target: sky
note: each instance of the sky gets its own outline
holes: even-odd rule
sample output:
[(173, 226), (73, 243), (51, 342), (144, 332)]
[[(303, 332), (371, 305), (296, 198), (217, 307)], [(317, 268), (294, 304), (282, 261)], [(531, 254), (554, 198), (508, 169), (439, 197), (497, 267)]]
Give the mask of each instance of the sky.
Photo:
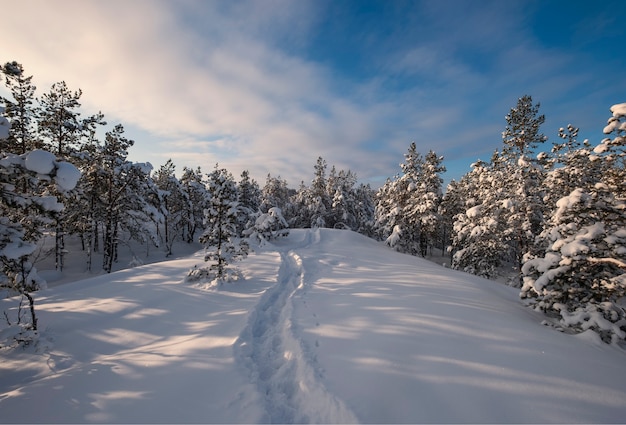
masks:
[(542, 132), (549, 137), (545, 150), (557, 139), (558, 129), (570, 123), (580, 128), (579, 138), (599, 143), (612, 105), (626, 101), (626, 57), (624, 53), (626, 5), (621, 1), (525, 1), (279, 0), (207, 1), (193, 0), (54, 0), (0, 0), (3, 18), (0, 61), (19, 61), (33, 78), (39, 97), (55, 82), (64, 80), (71, 90), (82, 89), (82, 116), (102, 111), (111, 127), (120, 122), (135, 144), (129, 151), (129, 160), (161, 166), (171, 157), (180, 172), (184, 166), (211, 171), (217, 163), (238, 178), (244, 169), (263, 186), (267, 175), (284, 178), (292, 188), (310, 183), (317, 158), (321, 156), (330, 166), (355, 172), (361, 182), (377, 186), (400, 171), (399, 165), (412, 141), (423, 155), (432, 150), (444, 157), (445, 180), (459, 179), (477, 159), (488, 160), (495, 149), (501, 149), (506, 115), (522, 95), (531, 95), (547, 118)]

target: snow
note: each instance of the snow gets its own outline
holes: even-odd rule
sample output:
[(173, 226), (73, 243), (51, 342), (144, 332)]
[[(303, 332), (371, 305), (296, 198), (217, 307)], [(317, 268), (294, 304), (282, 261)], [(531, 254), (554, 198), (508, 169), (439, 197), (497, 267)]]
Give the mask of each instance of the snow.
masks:
[(41, 196), (33, 198), (33, 202), (37, 204), (46, 211), (50, 211), (59, 212), (64, 209), (64, 204), (59, 202), (56, 196)]
[(72, 164), (67, 162), (58, 162), (56, 165), (57, 168), (56, 173), (55, 180), (61, 191), (69, 191), (75, 188), (80, 178), (81, 174), (79, 170)]
[(482, 209), (482, 205), (478, 205), (467, 209), (466, 214), (468, 218), (475, 218), (480, 216)]
[(616, 104), (612, 106), (611, 106), (610, 110), (613, 114), (613, 118), (614, 117), (626, 116), (626, 103), (619, 103), (621, 104)]
[(17, 260), (23, 256), (31, 254), (37, 247), (33, 244), (27, 243), (23, 241), (19, 240), (17, 241), (13, 241), (8, 243), (0, 249), (0, 256), (4, 257), (10, 260)]
[(55, 162), (56, 158), (53, 154), (49, 152), (44, 150), (36, 149), (26, 154), (25, 161), (25, 167), (29, 170), (43, 175), (51, 173), (55, 166)]
[[(341, 423), (592, 423), (623, 422), (626, 414), (626, 374), (624, 349), (602, 343), (589, 332), (573, 336), (540, 324), (544, 316), (520, 304), (516, 289), (392, 251), (384, 244), (349, 231), (322, 229), (291, 229), (289, 236), (267, 244), (238, 264), (246, 280), (209, 291), (182, 282), (191, 267), (204, 264), (202, 251), (185, 258), (138, 267), (50, 288), (35, 294), (41, 334), (36, 346), (0, 349), (0, 410), (3, 422), (36, 423), (251, 423), (276, 422)], [(3, 310), (15, 307), (15, 300), (1, 300)]]
[(142, 163), (136, 162), (138, 163), (134, 163), (133, 165), (138, 167), (143, 174), (149, 175), (153, 169), (153, 167), (151, 163), (149, 162)]

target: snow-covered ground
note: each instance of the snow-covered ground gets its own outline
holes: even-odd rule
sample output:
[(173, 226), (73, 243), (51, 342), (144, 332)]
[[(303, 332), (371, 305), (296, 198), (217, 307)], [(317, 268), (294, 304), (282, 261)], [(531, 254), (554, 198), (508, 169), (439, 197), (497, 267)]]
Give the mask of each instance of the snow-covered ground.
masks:
[[(621, 348), (601, 344), (591, 334), (567, 335), (540, 324), (543, 317), (520, 304), (516, 289), (442, 267), (425, 260), (393, 252), (380, 243), (346, 230), (292, 230), (290, 236), (253, 254), (239, 264), (247, 279), (212, 291), (182, 283), (189, 268), (202, 262), (202, 252), (183, 258), (124, 270), (54, 287), (35, 294), (42, 334), (37, 346), (0, 351), (0, 422), (225, 423), (232, 422), (417, 423), (622, 422), (626, 421), (626, 354)], [(6, 299), (0, 305), (3, 310), (14, 304)]]

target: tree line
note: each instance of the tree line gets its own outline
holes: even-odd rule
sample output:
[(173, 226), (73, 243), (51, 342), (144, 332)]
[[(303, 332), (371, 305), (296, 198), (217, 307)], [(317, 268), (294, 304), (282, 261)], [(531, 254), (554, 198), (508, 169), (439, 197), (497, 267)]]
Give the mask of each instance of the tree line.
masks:
[[(495, 151), (489, 162), (477, 161), (465, 176), (443, 188), (444, 158), (431, 150), (423, 156), (412, 142), (397, 173), (376, 190), (359, 182), (351, 170), (338, 170), (319, 157), (313, 167), (313, 180), (292, 190), (281, 177), (268, 174), (263, 187), (244, 170), (239, 180), (217, 163), (211, 173), (185, 167), (177, 178), (175, 165), (170, 159), (155, 171), (150, 164), (131, 163), (126, 157), (134, 142), (126, 137), (121, 123), (103, 132), (107, 125), (102, 113), (82, 118), (80, 108), (81, 90), (71, 91), (63, 81), (52, 85), (49, 92), (37, 99), (32, 79), (16, 61), (1, 66), (1, 74), (12, 98), (1, 98), (10, 129), (0, 141), (0, 180), (1, 188), (0, 257), (3, 267), (0, 285), (32, 299), (31, 292), (43, 285), (28, 257), (44, 232), (55, 234), (55, 268), (63, 270), (66, 237), (79, 237), (89, 271), (97, 267), (110, 273), (121, 244), (133, 239), (149, 249), (159, 247), (171, 256), (176, 241), (204, 243), (208, 267), (190, 271), (189, 279), (236, 278), (227, 264), (248, 254), (250, 241), (261, 244), (287, 234), (289, 228), (322, 227), (353, 230), (382, 241), (399, 252), (426, 257), (436, 249), (450, 256), (452, 268), (494, 279), (505, 270), (516, 275), (510, 284), (519, 287), (522, 300), (554, 320), (555, 326), (579, 331), (593, 329), (607, 342), (626, 339), (626, 323), (623, 302), (626, 291), (626, 211), (625, 162), (626, 105), (614, 105), (605, 132), (608, 137), (596, 145), (577, 139), (578, 129), (571, 125), (559, 130), (558, 141), (546, 150), (547, 137), (540, 131), (545, 119), (530, 96), (523, 96), (506, 116), (501, 149)], [(34, 170), (25, 163), (34, 153), (50, 152), (53, 156), (51, 170)], [(58, 183), (68, 172), (57, 173), (60, 164), (70, 164), (81, 173), (74, 186)], [(95, 252), (102, 253), (102, 265), (94, 265), (92, 259)], [(36, 328), (34, 309), (30, 326)]]

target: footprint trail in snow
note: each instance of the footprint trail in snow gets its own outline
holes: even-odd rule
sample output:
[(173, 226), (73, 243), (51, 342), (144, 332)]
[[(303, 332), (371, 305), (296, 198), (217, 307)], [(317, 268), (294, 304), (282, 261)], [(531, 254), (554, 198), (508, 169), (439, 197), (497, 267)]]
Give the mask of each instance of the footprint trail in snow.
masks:
[[(306, 287), (301, 258), (293, 251), (281, 252), (281, 261), (276, 284), (267, 290), (250, 314), (248, 323), (235, 344), (235, 355), (238, 363), (244, 366), (249, 372), (251, 381), (256, 387), (264, 403), (265, 417), (261, 418), (261, 422), (278, 423), (355, 423), (359, 421), (351, 410), (340, 400), (328, 391), (323, 384), (314, 359), (298, 334), (292, 323), (293, 295)], [(306, 246), (319, 239), (311, 237), (312, 230), (305, 241)]]

